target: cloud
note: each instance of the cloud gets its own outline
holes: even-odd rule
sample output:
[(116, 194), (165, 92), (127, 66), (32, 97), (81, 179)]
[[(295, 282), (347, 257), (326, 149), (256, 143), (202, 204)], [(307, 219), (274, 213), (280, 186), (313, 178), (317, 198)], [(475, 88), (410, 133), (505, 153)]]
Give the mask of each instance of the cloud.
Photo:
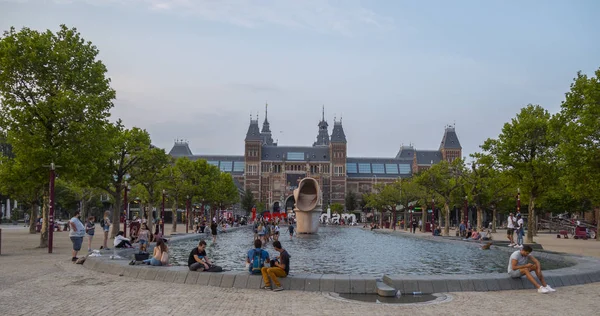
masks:
[[(351, 36), (369, 30), (388, 30), (394, 27), (393, 19), (381, 15), (361, 5), (360, 1), (356, 0), (207, 0), (52, 0), (53, 2), (64, 5), (71, 3), (84, 2), (89, 4), (107, 6), (125, 6), (150, 10), (167, 14), (177, 14), (196, 17), (204, 20), (231, 24), (247, 28), (256, 28), (268, 26), (274, 26), (295, 29), (301, 29), (324, 33), (333, 33)], [(43, 0), (0, 0), (12, 2), (37, 2)]]

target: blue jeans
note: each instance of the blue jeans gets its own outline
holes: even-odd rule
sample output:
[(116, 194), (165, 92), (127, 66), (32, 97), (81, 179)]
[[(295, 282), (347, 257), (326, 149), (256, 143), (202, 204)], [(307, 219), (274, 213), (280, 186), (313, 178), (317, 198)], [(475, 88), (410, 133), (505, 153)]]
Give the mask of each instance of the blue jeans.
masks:
[(144, 260), (143, 261), (144, 264), (149, 264), (153, 266), (160, 266), (162, 265), (161, 261), (156, 259), (157, 258), (152, 257), (152, 258)]
[(523, 245), (523, 241), (524, 231), (523, 229), (519, 229), (517, 233), (517, 244), (522, 245)]

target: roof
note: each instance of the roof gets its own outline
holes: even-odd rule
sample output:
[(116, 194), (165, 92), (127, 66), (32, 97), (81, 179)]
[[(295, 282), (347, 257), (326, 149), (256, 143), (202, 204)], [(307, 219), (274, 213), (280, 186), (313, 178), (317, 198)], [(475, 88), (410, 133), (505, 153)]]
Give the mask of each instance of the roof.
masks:
[(180, 141), (176, 141), (174, 145), (168, 154), (174, 157), (188, 156), (192, 156), (193, 155), (191, 151), (187, 142)]
[(343, 129), (342, 122), (340, 121), (334, 121), (334, 125), (333, 130), (331, 136), (330, 142), (347, 143), (346, 137)]
[(253, 120), (251, 119), (249, 127), (246, 136), (245, 140), (248, 141), (252, 141), (250, 140), (257, 141), (261, 141), (261, 135), (258, 123), (258, 120)]
[(243, 174), (245, 170), (245, 156), (223, 155), (195, 155), (190, 157), (191, 160), (196, 161), (194, 160), (204, 159), (210, 164), (219, 168), (223, 172), (239, 175)]
[(397, 155), (396, 154), (396, 159), (410, 159), (412, 160), (416, 151), (413, 146), (401, 146), (399, 151)]
[(440, 151), (424, 150), (417, 150), (417, 164), (420, 165), (429, 165), (437, 163), (441, 161), (442, 159), (442, 155)]
[(262, 160), (281, 161), (329, 161), (329, 147), (321, 146), (312, 147), (304, 146), (262, 146)]
[(412, 159), (379, 158), (372, 158), (362, 157), (358, 158), (348, 157), (346, 164), (346, 173), (349, 178), (406, 178), (412, 176), (412, 167), (411, 169)]
[(454, 127), (446, 127), (444, 135), (440, 145), (440, 151), (442, 148), (449, 149), (462, 149), (462, 148), (459, 141)]

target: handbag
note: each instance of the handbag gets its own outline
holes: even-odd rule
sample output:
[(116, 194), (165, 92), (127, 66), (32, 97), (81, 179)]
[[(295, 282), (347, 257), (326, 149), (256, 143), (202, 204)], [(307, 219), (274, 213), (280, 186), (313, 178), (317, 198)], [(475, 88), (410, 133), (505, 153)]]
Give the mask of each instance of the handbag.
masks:
[(168, 252), (163, 252), (162, 251), (160, 260), (162, 264), (163, 265), (167, 265), (169, 261), (169, 256)]

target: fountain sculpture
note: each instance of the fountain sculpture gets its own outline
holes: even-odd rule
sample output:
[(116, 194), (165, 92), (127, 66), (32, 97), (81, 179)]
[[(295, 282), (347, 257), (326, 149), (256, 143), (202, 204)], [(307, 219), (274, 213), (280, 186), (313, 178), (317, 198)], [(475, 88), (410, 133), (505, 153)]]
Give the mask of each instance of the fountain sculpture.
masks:
[(319, 225), (319, 220), (322, 212), (321, 199), (320, 201), (321, 193), (318, 181), (313, 178), (308, 177), (301, 180), (297, 189), (294, 190), (295, 205), (294, 212), (295, 210), (297, 224), (296, 231), (301, 234), (310, 234), (317, 233)]

